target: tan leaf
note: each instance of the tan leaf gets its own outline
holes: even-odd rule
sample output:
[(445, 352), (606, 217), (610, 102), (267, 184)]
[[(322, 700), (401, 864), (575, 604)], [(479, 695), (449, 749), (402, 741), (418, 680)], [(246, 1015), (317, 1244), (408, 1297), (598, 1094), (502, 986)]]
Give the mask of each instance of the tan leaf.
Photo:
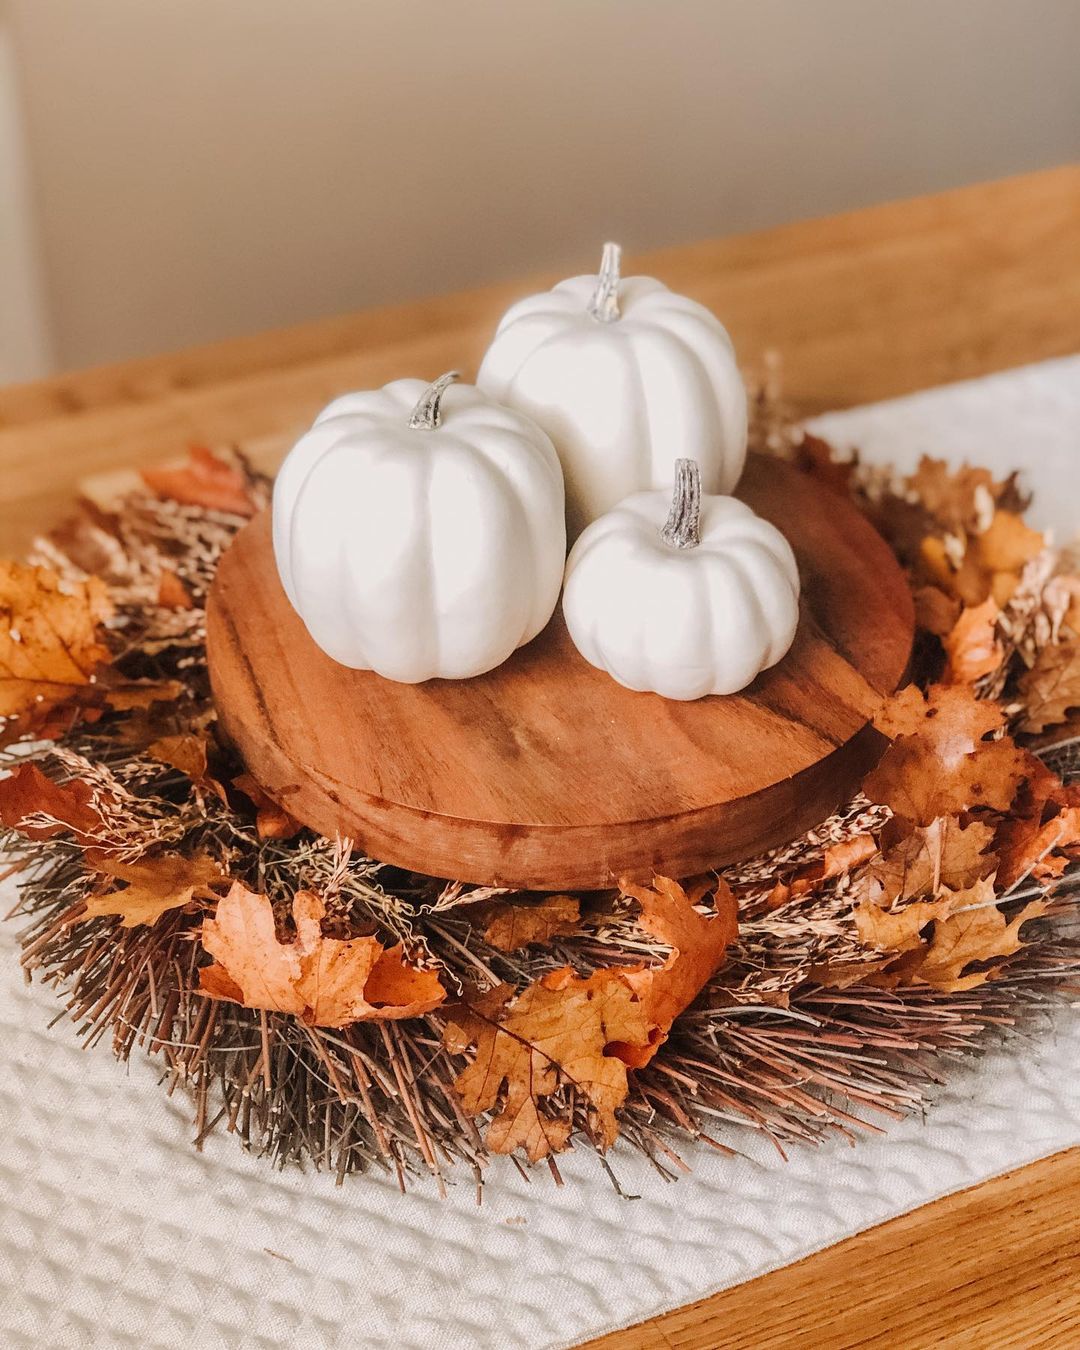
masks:
[(1006, 811), (1024, 777), (1029, 757), (1007, 737), (989, 741), (982, 738), (1003, 726), (1004, 714), (996, 702), (977, 700), (968, 686), (932, 686), (925, 698), (913, 685), (889, 700), (875, 721), (884, 734), (895, 738), (862, 786), (870, 800), (890, 807), (897, 815), (918, 825), (930, 825), (938, 816), (951, 816), (979, 806)]
[(1001, 611), (992, 596), (981, 605), (964, 609), (943, 640), (946, 657), (946, 666), (943, 681), (948, 684), (973, 684), (986, 675), (998, 669), (1004, 658), (1004, 649), (997, 635), (997, 621)]
[(195, 446), (190, 449), (188, 462), (180, 466), (164, 465), (140, 470), (143, 481), (156, 495), (186, 504), (246, 517), (254, 514), (255, 508), (244, 473), (202, 446)]
[[(270, 900), (236, 882), (218, 905), (215, 915), (203, 920), (202, 945), (218, 964), (199, 972), (203, 990), (216, 996), (230, 998), (249, 1007), (292, 1013), (310, 1025), (339, 1028), (361, 1020), (402, 1019), (427, 1013), (445, 1000), (445, 992), (436, 973), (412, 968), (404, 962), (401, 946), (388, 949), (374, 936), (343, 940), (323, 937), (321, 926), (326, 910), (321, 898), (310, 892), (298, 892), (291, 905), (297, 932), (295, 942), (278, 942)], [(221, 990), (238, 988), (241, 998)]]
[(110, 707), (117, 711), (131, 711), (137, 709), (147, 709), (156, 703), (177, 701), (185, 692), (185, 685), (177, 680), (134, 680), (107, 685), (103, 690), (103, 698)]
[(921, 935), (922, 929), (933, 920), (946, 917), (952, 909), (953, 899), (951, 894), (938, 900), (914, 902), (894, 911), (884, 909), (873, 903), (865, 902), (858, 905), (854, 912), (857, 933), (864, 945), (877, 951), (899, 953), (922, 948), (924, 944)]
[(1080, 641), (1045, 646), (1039, 651), (1033, 666), (1020, 677), (1018, 689), (1026, 708), (1019, 729), (1024, 732), (1039, 733), (1049, 726), (1065, 722), (1071, 710), (1080, 708)]
[(641, 903), (640, 925), (673, 950), (662, 966), (626, 972), (626, 977), (641, 999), (650, 1025), (647, 1044), (629, 1043), (609, 1047), (608, 1054), (618, 1054), (630, 1067), (643, 1068), (665, 1041), (675, 1018), (694, 1000), (723, 961), (728, 947), (738, 934), (738, 906), (727, 884), (721, 880), (716, 885), (715, 903), (716, 917), (709, 919), (698, 913), (684, 889), (675, 881), (657, 875), (651, 889), (622, 881), (621, 890)]
[(533, 904), (498, 903), (490, 910), (483, 940), (502, 951), (510, 952), (532, 944), (544, 944), (554, 936), (572, 933), (580, 920), (580, 902), (570, 895), (550, 895)]
[[(92, 835), (102, 827), (101, 817), (92, 804), (93, 792), (89, 785), (77, 779), (60, 785), (48, 778), (34, 762), (20, 764), (9, 776), (0, 780), (0, 823), (32, 839), (48, 839), (67, 830), (83, 836)], [(49, 818), (45, 823), (34, 825), (23, 823), (38, 815)]]
[(200, 733), (183, 733), (159, 738), (148, 746), (146, 752), (148, 756), (181, 772), (198, 788), (212, 792), (227, 804), (228, 800), (227, 793), (221, 782), (209, 773), (209, 743), (205, 735)]
[(822, 859), (801, 871), (792, 879), (791, 886), (792, 897), (807, 894), (828, 880), (847, 874), (876, 855), (878, 851), (877, 843), (871, 834), (861, 834), (826, 847)]
[(209, 886), (224, 880), (219, 866), (205, 854), (188, 858), (176, 854), (165, 854), (124, 865), (100, 854), (87, 858), (95, 869), (126, 883), (124, 887), (88, 898), (85, 916), (120, 915), (122, 926), (152, 925), (164, 912), (190, 904), (195, 898), (206, 899), (213, 897)]
[(1006, 483), (996, 483), (989, 470), (964, 464), (956, 469), (945, 461), (923, 455), (915, 472), (906, 479), (907, 488), (914, 492), (923, 506), (944, 528), (953, 533), (975, 529), (982, 513), (980, 497), (992, 507), (1006, 487)]
[(283, 807), (247, 772), (232, 779), (232, 784), (249, 798), (256, 808), (256, 827), (259, 837), (265, 839), (290, 839), (303, 828), (302, 824)]
[(1045, 912), (1049, 902), (1041, 899), (1029, 902), (1011, 921), (994, 905), (955, 912), (944, 921), (936, 923), (928, 952), (912, 976), (912, 983), (924, 984), (944, 992), (961, 992), (978, 986), (1000, 974), (1000, 965), (962, 974), (971, 964), (1014, 954), (1024, 945), (1020, 935), (1021, 925)]
[(42, 712), (63, 702), (88, 686), (97, 668), (107, 661), (110, 651), (100, 639), (100, 627), (113, 615), (104, 584), (95, 577), (80, 583), (65, 583), (50, 569), (0, 561), (0, 717), (13, 717), (32, 709)]

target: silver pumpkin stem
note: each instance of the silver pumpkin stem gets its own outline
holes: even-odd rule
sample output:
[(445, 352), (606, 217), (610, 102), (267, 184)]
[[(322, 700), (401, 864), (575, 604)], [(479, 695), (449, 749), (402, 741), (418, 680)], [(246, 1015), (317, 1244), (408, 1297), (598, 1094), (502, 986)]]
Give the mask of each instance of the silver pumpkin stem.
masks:
[(415, 406), (408, 423), (410, 429), (432, 430), (439, 427), (441, 420), (441, 400), (450, 384), (460, 378), (460, 372), (449, 371), (430, 384)]
[(701, 481), (699, 465), (694, 459), (680, 458), (675, 463), (675, 481), (670, 512), (666, 522), (659, 532), (663, 542), (673, 549), (685, 550), (697, 547), (701, 543), (700, 528)]
[(612, 241), (604, 244), (601, 265), (594, 294), (588, 305), (588, 313), (599, 322), (609, 323), (619, 319), (620, 315), (618, 300), (618, 292), (620, 281), (621, 247)]

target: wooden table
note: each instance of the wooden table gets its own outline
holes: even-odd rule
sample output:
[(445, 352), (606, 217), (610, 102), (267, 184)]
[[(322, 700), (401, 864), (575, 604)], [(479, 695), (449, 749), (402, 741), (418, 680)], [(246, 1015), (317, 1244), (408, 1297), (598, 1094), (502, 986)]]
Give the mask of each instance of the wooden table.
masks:
[[(782, 353), (786, 395), (802, 415), (860, 403), (1080, 350), (1080, 165), (749, 235), (670, 249), (628, 261), (716, 309), (728, 326), (744, 363), (753, 365), (769, 347)], [(271, 466), (327, 400), (345, 390), (408, 375), (432, 377), (452, 366), (472, 374), (497, 319), (511, 299), (554, 278), (540, 278), (307, 325), (0, 390), (0, 551), (10, 555), (65, 509), (77, 479), (177, 455), (193, 442), (238, 444)], [(1074, 1150), (926, 1207), (778, 1272), (594, 1344), (608, 1350), (653, 1346), (703, 1350), (724, 1347), (922, 1346), (959, 1343), (1004, 1348), (1080, 1343), (1080, 1218), (1080, 1152)]]

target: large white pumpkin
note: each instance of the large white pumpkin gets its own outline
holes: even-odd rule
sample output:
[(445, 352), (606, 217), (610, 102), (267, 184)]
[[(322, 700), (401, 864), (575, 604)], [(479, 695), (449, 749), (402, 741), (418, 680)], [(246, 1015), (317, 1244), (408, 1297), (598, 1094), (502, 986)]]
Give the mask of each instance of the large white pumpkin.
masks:
[(628, 688), (680, 700), (737, 692), (785, 655), (794, 639), (799, 615), (799, 576), (794, 554), (781, 532), (733, 497), (700, 495), (700, 474), (692, 460), (678, 460), (675, 492), (651, 491), (634, 494), (587, 528), (574, 545), (567, 563), (563, 607), (568, 630), (582, 656)]
[(337, 662), (411, 684), (434, 677), (467, 678), (494, 668), (543, 629), (557, 602), (565, 557), (563, 482), (558, 459), (547, 435), (522, 414), (500, 407), (472, 386), (450, 384), (453, 374), (431, 384), (406, 378), (377, 390), (351, 393), (331, 403), (292, 450), (276, 479), (273, 500), (273, 547), (284, 590), (317, 644)]
[(674, 447), (699, 463), (705, 492), (730, 492), (741, 474), (748, 442), (746, 393), (727, 331), (709, 310), (649, 277), (619, 278), (619, 247), (607, 244), (600, 276), (577, 276), (513, 306), (504, 316), (479, 371), (477, 385), (499, 401), (527, 413), (548, 432), (562, 460), (566, 487), (568, 532), (571, 540), (588, 524), (634, 491), (673, 485)]

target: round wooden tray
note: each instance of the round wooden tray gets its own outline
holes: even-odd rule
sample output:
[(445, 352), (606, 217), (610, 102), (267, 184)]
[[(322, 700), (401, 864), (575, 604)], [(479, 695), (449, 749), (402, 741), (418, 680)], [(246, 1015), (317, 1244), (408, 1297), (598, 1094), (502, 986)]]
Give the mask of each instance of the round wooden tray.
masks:
[(348, 836), (377, 859), (435, 876), (540, 890), (602, 888), (621, 876), (687, 875), (745, 857), (799, 835), (850, 794), (878, 755), (880, 739), (868, 722), (881, 697), (898, 686), (909, 659), (915, 622), (909, 589), (889, 548), (848, 501), (783, 463), (751, 456), (737, 494), (786, 533), (798, 557), (804, 594), (799, 632), (788, 656), (740, 695), (682, 703), (626, 690), (584, 662), (570, 643), (559, 610), (544, 632), (500, 668), (474, 680), (404, 685), (336, 665), (316, 647), (282, 592), (273, 560), (268, 512), (245, 528), (223, 558), (210, 596), (206, 626), (210, 672), (220, 723), (256, 778), (297, 818), (323, 834)]

